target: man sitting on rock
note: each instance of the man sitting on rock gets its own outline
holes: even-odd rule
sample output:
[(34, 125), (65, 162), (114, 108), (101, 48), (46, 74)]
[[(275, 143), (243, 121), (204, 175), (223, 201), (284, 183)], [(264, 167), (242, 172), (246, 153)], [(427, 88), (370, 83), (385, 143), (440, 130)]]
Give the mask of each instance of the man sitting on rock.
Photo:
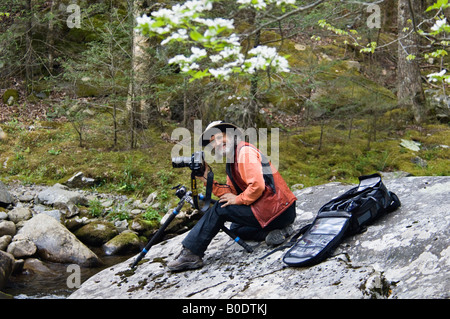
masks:
[[(183, 249), (176, 259), (168, 263), (168, 268), (172, 271), (180, 271), (188, 269), (196, 269), (203, 266), (202, 258), (209, 244), (222, 227), (226, 221), (232, 222), (231, 229), (236, 235), (245, 240), (265, 241), (269, 245), (280, 245), (293, 231), (291, 224), (294, 222), (296, 214), (295, 204), (296, 198), (284, 181), (280, 174), (257, 148), (251, 144), (242, 141), (242, 134), (236, 125), (220, 121), (210, 123), (200, 138), (200, 145), (205, 146), (212, 142), (216, 156), (226, 156), (227, 184), (220, 184), (214, 181), (212, 190), (213, 194), (220, 198), (203, 216), (190, 231), (182, 243)], [(206, 168), (204, 176), (198, 178), (205, 183), (210, 167), (205, 163)]]

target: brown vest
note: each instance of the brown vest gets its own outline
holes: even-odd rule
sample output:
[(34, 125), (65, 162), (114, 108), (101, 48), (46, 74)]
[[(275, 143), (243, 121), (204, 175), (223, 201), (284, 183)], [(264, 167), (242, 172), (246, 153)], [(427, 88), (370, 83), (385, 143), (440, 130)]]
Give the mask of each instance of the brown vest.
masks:
[(244, 182), (239, 173), (237, 158), (238, 160), (240, 150), (245, 146), (253, 148), (259, 152), (263, 160), (262, 162), (265, 182), (265, 189), (260, 197), (250, 205), (253, 213), (263, 229), (267, 225), (287, 209), (297, 199), (277, 170), (274, 174), (274, 169), (263, 154), (254, 146), (245, 142), (240, 142), (237, 147), (235, 153), (235, 159), (234, 163), (227, 164), (227, 174), (230, 178), (238, 194), (244, 191), (248, 185)]

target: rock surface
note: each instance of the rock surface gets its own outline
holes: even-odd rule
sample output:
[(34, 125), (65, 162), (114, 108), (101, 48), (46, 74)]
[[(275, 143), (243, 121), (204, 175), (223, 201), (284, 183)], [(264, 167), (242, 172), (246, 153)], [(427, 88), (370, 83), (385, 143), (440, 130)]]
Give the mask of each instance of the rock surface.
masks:
[[(281, 259), (285, 251), (279, 251), (264, 259), (258, 259), (271, 250), (263, 243), (258, 245), (252, 254), (248, 254), (223, 233), (219, 233), (210, 245), (204, 258), (205, 265), (199, 270), (172, 273), (167, 270), (166, 264), (178, 254), (185, 234), (153, 246), (136, 270), (130, 272), (130, 266), (136, 257), (102, 271), (86, 281), (69, 298), (305, 298), (450, 298), (450, 282), (448, 274), (450, 263), (449, 233), (450, 211), (449, 195), (450, 177), (406, 177), (384, 181), (388, 189), (396, 193), (402, 202), (402, 207), (394, 212), (379, 219), (365, 232), (345, 239), (329, 258), (319, 264), (310, 267), (298, 268), (286, 267)], [(334, 183), (297, 190), (297, 218), (295, 222), (296, 230), (312, 220), (321, 206), (332, 198), (348, 190), (353, 186)], [(254, 246), (258, 243), (248, 242)]]

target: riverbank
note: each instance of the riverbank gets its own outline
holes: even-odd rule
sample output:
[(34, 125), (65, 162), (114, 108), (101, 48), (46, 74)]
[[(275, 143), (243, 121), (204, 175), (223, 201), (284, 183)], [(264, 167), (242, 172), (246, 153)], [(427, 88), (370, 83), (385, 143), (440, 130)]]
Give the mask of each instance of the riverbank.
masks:
[[(45, 266), (52, 270), (52, 274), (46, 274), (30, 272), (24, 272), (11, 276), (8, 282), (2, 292), (11, 296), (15, 299), (65, 299), (76, 291), (76, 287), (69, 288), (68, 281), (70, 286), (72, 272), (68, 268), (69, 264), (64, 264), (45, 262)], [(91, 277), (99, 272), (112, 266), (118, 264), (131, 257), (131, 255), (111, 256), (103, 256), (99, 254), (99, 256), (103, 262), (103, 265), (99, 267), (86, 267), (80, 268), (80, 282), (83, 283)]]
[(81, 265), (79, 283), (83, 282), (98, 272), (108, 267), (121, 262), (141, 250), (159, 226), (159, 222), (163, 215), (157, 212), (169, 209), (159, 202), (157, 192), (143, 199), (130, 198), (124, 195), (99, 193), (95, 191), (76, 188), (70, 180), (66, 183), (74, 187), (57, 184), (50, 186), (13, 182), (6, 185), (0, 182), (0, 225), (1, 291), (15, 298), (65, 298), (76, 289), (71, 281), (71, 265)]

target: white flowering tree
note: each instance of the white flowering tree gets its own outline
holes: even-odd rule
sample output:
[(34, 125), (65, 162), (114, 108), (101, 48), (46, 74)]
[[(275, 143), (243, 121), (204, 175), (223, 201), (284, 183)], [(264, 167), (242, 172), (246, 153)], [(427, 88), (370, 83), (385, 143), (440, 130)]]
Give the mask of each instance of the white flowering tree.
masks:
[[(170, 44), (181, 44), (189, 49), (189, 54), (177, 54), (169, 59), (168, 64), (178, 64), (182, 72), (190, 76), (192, 81), (206, 77), (211, 77), (221, 80), (229, 80), (232, 74), (253, 74), (259, 70), (282, 73), (289, 72), (289, 64), (286, 57), (279, 55), (275, 47), (260, 45), (247, 50), (242, 44), (243, 39), (261, 30), (264, 25), (246, 34), (235, 33), (234, 19), (218, 18), (208, 18), (208, 14), (213, 8), (214, 4), (223, 1), (217, 0), (190, 0), (173, 6), (169, 8), (165, 8), (152, 12), (150, 16), (144, 15), (137, 18), (137, 28), (144, 34), (150, 36), (157, 36), (161, 38), (161, 45), (166, 46)], [(262, 11), (275, 6), (281, 9), (282, 15), (274, 18), (267, 25), (299, 12), (313, 7), (319, 4), (324, 0), (317, 1), (302, 7), (296, 7), (296, 0), (234, 0), (240, 9), (253, 9), (257, 11)]]
[[(422, 31), (419, 32), (424, 35), (429, 35), (432, 39), (433, 42), (438, 42), (439, 48), (430, 53), (424, 55), (426, 59), (434, 59), (436, 58), (442, 61), (444, 57), (448, 55), (446, 48), (450, 45), (450, 37), (448, 36), (450, 33), (450, 26), (447, 21), (447, 19), (444, 15), (444, 10), (450, 7), (448, 0), (437, 0), (433, 5), (428, 7), (426, 11), (435, 11), (437, 12), (433, 18), (435, 24), (430, 28), (430, 32), (428, 34)], [(440, 71), (435, 73), (431, 73), (427, 75), (428, 79), (432, 82), (441, 82), (450, 83), (450, 74), (447, 74), (447, 71), (443, 63), (440, 63)]]

